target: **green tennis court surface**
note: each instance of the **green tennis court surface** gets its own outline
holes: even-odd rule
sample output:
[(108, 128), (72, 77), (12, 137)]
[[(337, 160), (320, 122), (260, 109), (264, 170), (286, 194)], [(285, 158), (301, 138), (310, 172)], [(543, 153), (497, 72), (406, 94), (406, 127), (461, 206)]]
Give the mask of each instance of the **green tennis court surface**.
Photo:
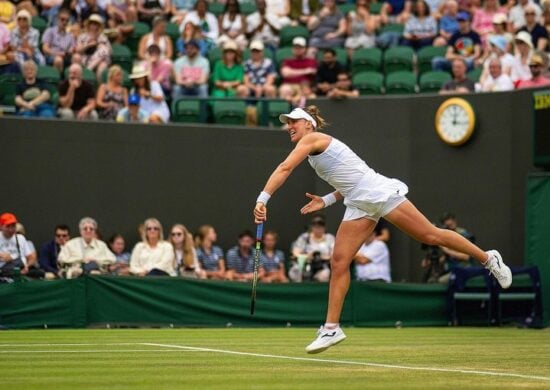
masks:
[(0, 389), (77, 389), (90, 388), (105, 389), (146, 388), (165, 389), (180, 388), (195, 389), (200, 388), (249, 389), (253, 388), (306, 389), (425, 388), (492, 388), (497, 389), (550, 388), (550, 330), (528, 330), (508, 328), (459, 328), (345, 329), (349, 339), (319, 355), (307, 355), (303, 349), (315, 336), (314, 330), (293, 328), (261, 329), (113, 329), (0, 331)]

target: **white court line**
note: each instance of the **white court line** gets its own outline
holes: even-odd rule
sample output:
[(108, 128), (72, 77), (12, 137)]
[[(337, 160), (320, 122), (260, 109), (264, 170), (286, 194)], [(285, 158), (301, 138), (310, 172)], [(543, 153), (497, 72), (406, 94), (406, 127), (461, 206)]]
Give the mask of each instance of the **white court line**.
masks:
[(137, 343), (107, 343), (103, 344), (93, 343), (36, 343), (14, 344), (0, 343), (0, 347), (8, 346), (9, 347), (43, 346), (126, 346), (131, 346), (142, 345), (142, 343)]
[(505, 373), (489, 371), (484, 371), (461, 369), (452, 369), (432, 367), (412, 366), (364, 362), (340, 360), (311, 358), (286, 356), (234, 351), (186, 346), (154, 343), (139, 343), (142, 345), (146, 345), (160, 347), (166, 347), (191, 350), (195, 351), (210, 352), (226, 354), (249, 356), (266, 358), (316, 362), (323, 363), (332, 363), (346, 365), (355, 365), (384, 368), (405, 370), (428, 371), (455, 373), (469, 374), (489, 376), (506, 377), (546, 381), (550, 381), (550, 377), (511, 373)]
[(178, 352), (182, 353), (189, 352), (209, 352), (207, 351), (199, 351), (176, 349), (139, 349), (117, 350), (109, 350), (106, 349), (102, 350), (32, 350), (22, 351), (18, 350), (8, 351), (0, 351), (0, 354), (16, 354), (39, 353), (107, 353), (116, 353), (139, 352)]

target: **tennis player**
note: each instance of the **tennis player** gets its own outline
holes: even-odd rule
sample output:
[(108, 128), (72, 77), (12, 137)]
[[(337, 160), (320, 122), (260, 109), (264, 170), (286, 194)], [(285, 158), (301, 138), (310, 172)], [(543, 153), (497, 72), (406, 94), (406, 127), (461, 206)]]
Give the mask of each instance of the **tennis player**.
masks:
[(269, 178), (258, 198), (253, 212), (256, 224), (267, 220), (267, 205), (270, 198), (276, 190), (280, 188), (296, 167), (307, 158), (310, 164), (319, 176), (336, 190), (322, 197), (306, 193), (310, 201), (300, 210), (303, 215), (323, 209), (342, 199), (347, 207), (342, 221), (337, 232), (331, 265), (331, 273), (327, 315), (325, 324), (320, 328), (316, 339), (305, 348), (308, 353), (319, 353), (347, 338), (339, 325), (340, 316), (344, 301), (350, 282), (350, 263), (362, 244), (373, 230), (378, 220), (382, 217), (418, 241), (435, 246), (442, 246), (468, 254), (483, 264), (498, 281), (503, 288), (508, 288), (512, 282), (512, 274), (510, 268), (504, 264), (500, 254), (495, 250), (485, 252), (465, 238), (453, 231), (435, 227), (406, 197), (409, 188), (399, 180), (388, 178), (374, 171), (346, 145), (337, 139), (318, 131), (326, 125), (316, 106), (310, 106), (304, 109), (297, 108), (286, 114), (281, 114), (279, 118), (281, 122), (287, 124), (291, 142), (297, 144), (284, 161), (278, 165)]

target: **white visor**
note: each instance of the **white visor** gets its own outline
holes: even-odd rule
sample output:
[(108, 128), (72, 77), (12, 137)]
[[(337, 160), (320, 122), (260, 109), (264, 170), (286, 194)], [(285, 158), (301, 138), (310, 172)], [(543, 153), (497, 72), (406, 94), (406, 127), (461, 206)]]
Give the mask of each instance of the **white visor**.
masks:
[(279, 119), (283, 124), (287, 124), (288, 120), (288, 119), (292, 119), (296, 120), (299, 119), (303, 119), (310, 122), (313, 126), (315, 129), (317, 126), (317, 124), (314, 118), (308, 113), (304, 110), (300, 108), (296, 108), (293, 110), (288, 114), (280, 114)]

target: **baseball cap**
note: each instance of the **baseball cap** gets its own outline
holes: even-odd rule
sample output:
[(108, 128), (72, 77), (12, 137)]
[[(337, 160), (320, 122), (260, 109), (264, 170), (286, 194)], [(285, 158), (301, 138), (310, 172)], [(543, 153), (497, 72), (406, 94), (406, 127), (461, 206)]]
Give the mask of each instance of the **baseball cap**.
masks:
[(139, 105), (140, 103), (140, 95), (135, 93), (133, 94), (131, 94), (128, 99), (128, 104), (131, 105)]
[(534, 54), (533, 54), (529, 62), (529, 65), (544, 65), (544, 60), (542, 56), (540, 54), (536, 53)]
[(469, 13), (465, 11), (462, 11), (458, 13), (457, 18), (458, 21), (469, 21), (470, 19), (470, 15)]
[(10, 213), (2, 213), (4, 214), (0, 215), (0, 225), (5, 226), (3, 225), (8, 225), (15, 224), (18, 222), (16, 217), (14, 214)]
[(31, 22), (32, 17), (28, 10), (22, 9), (17, 13), (16, 18), (18, 19), (22, 18), (27, 19), (27, 20), (30, 24)]
[(506, 51), (507, 41), (503, 36), (498, 35), (494, 35), (489, 38), (489, 42), (496, 47), (502, 51)]
[(284, 124), (288, 123), (288, 119), (293, 119), (295, 120), (300, 119), (304, 119), (312, 123), (314, 127), (317, 127), (317, 123), (313, 117), (308, 113), (304, 110), (300, 108), (296, 108), (293, 110), (288, 114), (280, 114), (279, 116), (279, 120)]
[(254, 41), (252, 41), (250, 45), (250, 50), (254, 50), (263, 51), (264, 49), (264, 45), (262, 41), (256, 40)]
[(303, 37), (295, 37), (292, 42), (293, 47), (294, 46), (298, 46), (305, 47), (307, 46), (307, 42), (305, 38)]

